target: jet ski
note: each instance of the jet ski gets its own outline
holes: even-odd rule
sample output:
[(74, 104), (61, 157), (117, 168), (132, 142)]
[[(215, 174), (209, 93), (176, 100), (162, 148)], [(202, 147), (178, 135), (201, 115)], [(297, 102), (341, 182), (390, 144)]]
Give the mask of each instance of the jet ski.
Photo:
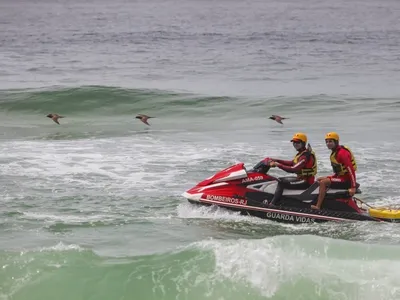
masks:
[[(232, 210), (239, 211), (244, 214), (286, 223), (316, 223), (334, 221), (338, 222), (345, 221), (351, 221), (400, 222), (400, 210), (393, 210), (389, 208), (374, 208), (354, 196), (350, 196), (347, 190), (333, 189), (328, 189), (324, 201), (320, 210), (311, 209), (311, 205), (316, 205), (319, 192), (319, 186), (316, 182), (306, 189), (285, 189), (279, 201), (272, 205), (271, 201), (279, 182), (297, 180), (294, 176), (276, 177), (268, 174), (269, 168), (268, 158), (258, 163), (252, 169), (247, 170), (243, 162), (237, 163), (222, 170), (202, 181), (181, 195), (191, 203), (205, 205), (214, 205)], [(359, 184), (357, 183), (356, 194), (360, 194)]]

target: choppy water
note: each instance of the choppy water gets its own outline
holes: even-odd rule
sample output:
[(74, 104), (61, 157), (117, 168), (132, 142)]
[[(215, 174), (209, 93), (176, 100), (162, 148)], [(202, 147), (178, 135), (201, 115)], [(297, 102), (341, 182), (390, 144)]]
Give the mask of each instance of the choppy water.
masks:
[[(0, 2), (0, 204), (0, 299), (281, 299), (400, 299), (399, 229), (397, 224), (358, 223), (354, 224), (286, 225), (239, 215), (221, 209), (190, 206), (180, 195), (197, 182), (232, 163), (242, 161), (251, 166), (266, 156), (292, 157), (295, 153), (289, 141), (294, 132), (305, 131), (318, 156), (320, 175), (330, 174), (329, 153), (324, 144), (323, 137), (327, 131), (337, 131), (357, 157), (363, 199), (373, 205), (398, 205), (400, 200), (398, 183), (400, 162), (398, 130), (400, 103), (399, 73), (400, 3), (396, 1), (352, 1), (348, 2), (308, 1), (175, 1), (117, 2), (93, 1), (85, 3), (45, 1), (27, 2)], [(147, 127), (134, 118), (138, 112), (156, 116)], [(65, 115), (59, 126), (44, 116), (52, 112)], [(283, 126), (267, 119), (272, 113), (288, 117)]]

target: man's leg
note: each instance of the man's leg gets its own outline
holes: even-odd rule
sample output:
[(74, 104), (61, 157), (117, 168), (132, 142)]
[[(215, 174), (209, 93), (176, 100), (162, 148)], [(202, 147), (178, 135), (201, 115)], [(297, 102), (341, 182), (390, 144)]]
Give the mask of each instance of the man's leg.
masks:
[(325, 197), (327, 188), (330, 186), (331, 182), (331, 178), (329, 177), (323, 177), (317, 179), (319, 183), (319, 193), (317, 203), (316, 205), (311, 205), (311, 208), (313, 209), (317, 209), (319, 210), (321, 208), (323, 201)]
[(276, 205), (276, 204), (280, 199), (283, 193), (283, 191), (287, 183), (283, 182), (278, 182), (277, 188), (276, 188), (273, 199), (271, 200), (270, 205)]
[(290, 189), (294, 190), (298, 189), (302, 190), (303, 189), (307, 189), (310, 185), (305, 181), (301, 179), (299, 180), (289, 181), (279, 182), (273, 198), (270, 203), (272, 205), (276, 205), (279, 201), (280, 200), (283, 193), (284, 189)]

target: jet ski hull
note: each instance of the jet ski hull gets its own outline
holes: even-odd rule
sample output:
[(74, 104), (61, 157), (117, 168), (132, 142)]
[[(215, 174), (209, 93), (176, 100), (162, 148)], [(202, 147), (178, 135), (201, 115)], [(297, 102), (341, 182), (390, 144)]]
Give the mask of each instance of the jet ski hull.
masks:
[(277, 206), (268, 206), (261, 203), (252, 203), (247, 201), (246, 205), (240, 204), (226, 203), (205, 199), (200, 201), (188, 199), (187, 199), (191, 204), (210, 206), (215, 205), (234, 211), (239, 211), (243, 215), (255, 216), (259, 218), (272, 220), (278, 222), (295, 224), (306, 223), (322, 223), (330, 221), (338, 222), (365, 221), (382, 221), (382, 220), (368, 216), (367, 213), (361, 214), (352, 212), (323, 210), (315, 210), (308, 208)]
[[(311, 205), (316, 203), (319, 192), (319, 184), (315, 183), (305, 190), (285, 189), (279, 202), (273, 206), (270, 202), (273, 197), (279, 181), (288, 180), (293, 180), (293, 177), (276, 178), (267, 174), (269, 169), (265, 164), (258, 164), (251, 170), (247, 171), (242, 162), (220, 171), (183, 193), (183, 197), (192, 203), (204, 205), (215, 205), (235, 211), (239, 211), (244, 214), (286, 223), (316, 223), (332, 221), (337, 222), (360, 221), (373, 221), (377, 222), (388, 221), (397, 221), (370, 216), (367, 209), (359, 207), (354, 198), (349, 196), (347, 190), (328, 190), (321, 210), (311, 209)], [(358, 188), (356, 193), (362, 193)]]

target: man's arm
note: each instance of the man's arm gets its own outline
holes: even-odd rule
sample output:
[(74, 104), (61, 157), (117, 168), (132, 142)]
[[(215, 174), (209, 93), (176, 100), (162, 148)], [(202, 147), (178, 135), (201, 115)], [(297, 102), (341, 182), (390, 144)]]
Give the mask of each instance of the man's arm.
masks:
[(349, 152), (343, 149), (344, 150), (340, 150), (337, 156), (337, 161), (342, 164), (344, 165), (348, 172), (350, 178), (351, 184), (351, 188), (356, 188), (356, 176), (355, 171), (353, 165), (351, 161), (351, 156)]
[(306, 158), (301, 156), (299, 160), (294, 166), (292, 161), (290, 165), (284, 165), (283, 163), (279, 163), (278, 161), (277, 167), (289, 173), (296, 173), (300, 171), (306, 164)]
[(293, 161), (291, 160), (285, 160), (277, 159), (268, 157), (264, 159), (264, 161), (268, 160), (269, 161), (273, 161), (287, 166), (291, 166), (293, 165)]
[(293, 161), (291, 160), (284, 160), (276, 159), (278, 160), (273, 160), (276, 162), (285, 166), (291, 166), (293, 165)]

